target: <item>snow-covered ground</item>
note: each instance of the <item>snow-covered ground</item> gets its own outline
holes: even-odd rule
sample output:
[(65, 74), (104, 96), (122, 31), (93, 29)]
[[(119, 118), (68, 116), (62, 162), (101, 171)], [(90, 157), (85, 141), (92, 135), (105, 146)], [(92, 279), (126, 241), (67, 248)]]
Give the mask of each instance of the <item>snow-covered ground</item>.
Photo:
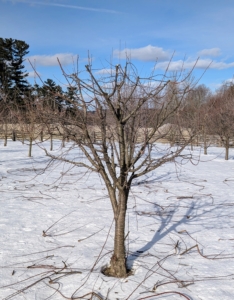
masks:
[[(133, 184), (129, 201), (126, 226), (129, 233), (126, 239), (129, 267), (133, 268), (134, 274), (124, 279), (106, 277), (100, 272), (102, 267), (109, 262), (113, 245), (113, 215), (105, 187), (98, 175), (79, 167), (71, 168), (63, 164), (53, 164), (44, 171), (49, 161), (42, 150), (35, 145), (32, 158), (27, 157), (27, 146), (17, 142), (8, 141), (7, 148), (0, 142), (0, 299), (22, 299), (35, 300), (56, 299), (76, 299), (93, 291), (99, 296), (92, 299), (150, 299), (182, 299), (205, 300), (234, 300), (234, 148), (230, 152), (230, 160), (225, 162), (223, 148), (209, 148), (207, 156), (201, 154), (199, 165), (188, 163), (180, 167), (173, 163), (169, 163), (152, 172), (150, 176), (140, 179)], [(198, 156), (201, 150), (195, 148), (193, 153)], [(60, 148), (61, 141), (56, 141), (55, 147)], [(82, 155), (77, 149), (72, 155)], [(90, 299), (90, 295), (81, 299)], [(50, 146), (45, 143), (48, 150)]]

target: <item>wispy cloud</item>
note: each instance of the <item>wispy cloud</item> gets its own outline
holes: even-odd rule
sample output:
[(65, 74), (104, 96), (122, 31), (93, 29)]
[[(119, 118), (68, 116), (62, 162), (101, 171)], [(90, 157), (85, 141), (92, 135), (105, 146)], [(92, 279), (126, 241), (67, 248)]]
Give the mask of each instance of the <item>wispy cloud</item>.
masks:
[(231, 79), (227, 79), (225, 82), (228, 84), (234, 84), (234, 78), (229, 78)]
[(163, 50), (163, 48), (157, 47), (150, 45), (148, 45), (148, 46), (140, 48), (135, 48), (131, 49), (127, 48), (121, 51), (117, 50), (114, 51), (114, 56), (123, 59), (129, 58), (131, 59), (135, 59), (143, 61), (154, 61), (158, 60), (159, 61), (163, 60), (168, 59), (172, 56), (171, 55), (168, 51)]
[(103, 74), (103, 75), (107, 74), (111, 75), (113, 73), (114, 74), (115, 73), (115, 69), (102, 69), (98, 71), (97, 70), (96, 74)]
[[(37, 77), (37, 76), (34, 71), (29, 71), (28, 74), (29, 79), (30, 78), (34, 78)], [(37, 74), (41, 75), (38, 71)]]
[(198, 52), (198, 56), (209, 56), (216, 57), (221, 55), (221, 50), (218, 48), (212, 48), (210, 49), (204, 49)]
[(185, 61), (181, 60), (169, 62), (170, 61), (161, 62), (156, 65), (155, 69), (160, 69), (165, 70), (168, 68), (169, 71), (178, 71), (184, 69), (190, 69), (194, 68), (199, 69), (205, 69), (207, 68), (212, 69), (216, 69), (220, 70), (224, 69), (233, 68), (234, 66), (234, 62), (229, 63), (213, 61), (210, 59), (201, 59), (197, 61), (195, 60)]
[(58, 65), (58, 59), (63, 66), (71, 64), (74, 62), (74, 57), (76, 60), (76, 55), (69, 53), (57, 53), (59, 54), (49, 55), (36, 55), (27, 57), (27, 58), (33, 65), (35, 62), (36, 66), (54, 66)]
[(56, 3), (42, 2), (38, 1), (22, 0), (5, 0), (5, 1), (14, 3), (18, 2), (19, 3), (24, 3), (32, 5), (35, 5), (54, 6), (58, 7), (74, 9), (81, 10), (96, 12), (105, 13), (109, 13), (116, 14), (120, 13), (119, 11), (106, 9), (102, 8), (98, 8), (88, 7), (73, 5)]

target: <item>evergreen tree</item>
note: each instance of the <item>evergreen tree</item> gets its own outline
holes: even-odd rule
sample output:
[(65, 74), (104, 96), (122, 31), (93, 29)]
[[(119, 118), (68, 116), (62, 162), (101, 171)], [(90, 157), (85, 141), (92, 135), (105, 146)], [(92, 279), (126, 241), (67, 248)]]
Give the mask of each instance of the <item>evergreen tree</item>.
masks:
[(69, 100), (74, 101), (76, 99), (77, 89), (77, 88), (72, 86), (68, 86), (67, 88), (66, 95)]
[(56, 84), (52, 79), (47, 79), (41, 89), (42, 95), (45, 97), (47, 105), (48, 105), (54, 109), (54, 110), (57, 109), (61, 110), (62, 108), (63, 96), (62, 98), (63, 92), (61, 86), (57, 85)]
[(29, 51), (27, 51), (29, 47), (30, 46), (23, 41), (18, 40), (14, 40), (12, 51), (13, 56), (11, 64), (12, 68), (12, 73), (11, 78), (16, 88), (23, 92), (28, 90), (29, 86), (28, 82), (24, 79), (28, 76), (28, 73), (24, 72), (23, 71), (24, 67), (23, 62), (23, 57), (29, 53)]
[(24, 69), (23, 61), (25, 55), (29, 54), (28, 48), (30, 46), (23, 41), (10, 38), (8, 39), (0, 38), (0, 88), (7, 96), (8, 101), (13, 99), (20, 103), (23, 101), (23, 94), (29, 90), (29, 84), (25, 78), (29, 75)]
[(77, 104), (78, 96), (78, 91), (77, 87), (72, 86), (68, 86), (67, 89), (67, 91), (65, 93), (65, 104), (64, 102), (66, 109), (66, 113), (71, 116), (74, 115), (74, 108)]
[(8, 50), (11, 49), (12, 49), (12, 40), (8, 39), (3, 40), (5, 39), (0, 38), (0, 90), (6, 94), (9, 92), (12, 87), (13, 84), (11, 80), (11, 70), (10, 63), (9, 63), (12, 59), (11, 51)]

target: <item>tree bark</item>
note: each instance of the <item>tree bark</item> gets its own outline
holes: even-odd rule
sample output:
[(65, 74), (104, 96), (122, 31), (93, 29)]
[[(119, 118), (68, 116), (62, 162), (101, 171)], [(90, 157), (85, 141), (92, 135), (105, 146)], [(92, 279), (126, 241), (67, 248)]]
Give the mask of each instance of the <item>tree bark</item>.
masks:
[(193, 151), (193, 141), (191, 141), (190, 148), (191, 146), (191, 151)]
[(12, 132), (12, 141), (16, 141), (16, 133), (14, 129)]
[(50, 134), (50, 151), (53, 151), (53, 136), (54, 135)]
[(28, 156), (31, 157), (32, 155), (32, 147), (33, 139), (30, 135), (29, 142), (29, 151)]
[(7, 146), (7, 139), (8, 135), (7, 137), (8, 133), (8, 128), (7, 123), (3, 124), (5, 125), (4, 136), (4, 146)]
[(121, 191), (119, 191), (119, 207), (117, 215), (115, 217), (115, 229), (114, 248), (114, 252), (111, 259), (110, 263), (110, 267), (107, 268), (104, 272), (105, 275), (110, 276), (121, 278), (123, 278), (127, 276), (128, 272), (126, 263), (126, 259), (125, 236), (125, 222), (127, 206), (128, 193), (129, 193), (128, 189), (125, 188)]
[(229, 158), (229, 138), (227, 138), (225, 144), (225, 160), (228, 160)]
[(203, 127), (203, 132), (204, 146), (204, 154), (207, 155), (207, 140), (206, 131)]
[(207, 155), (207, 145), (205, 143), (204, 148), (204, 155)]
[(62, 146), (64, 149), (65, 145), (65, 137), (63, 135), (62, 140)]
[(22, 137), (22, 144), (24, 144), (25, 140), (25, 130), (23, 128)]
[(40, 141), (43, 142), (44, 141), (43, 134), (43, 130), (41, 130), (40, 135)]

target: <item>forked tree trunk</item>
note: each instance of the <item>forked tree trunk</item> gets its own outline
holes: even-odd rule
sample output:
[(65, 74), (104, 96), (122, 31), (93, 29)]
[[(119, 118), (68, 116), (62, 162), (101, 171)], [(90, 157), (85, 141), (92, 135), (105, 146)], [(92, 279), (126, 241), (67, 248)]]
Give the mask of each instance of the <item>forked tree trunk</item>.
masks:
[(128, 273), (126, 261), (125, 235), (125, 220), (126, 216), (127, 204), (128, 195), (129, 191), (127, 189), (123, 189), (125, 190), (119, 192), (119, 209), (118, 214), (115, 218), (115, 229), (114, 248), (114, 252), (111, 258), (110, 265), (104, 272), (107, 276), (111, 276), (115, 277), (122, 278), (126, 277)]

